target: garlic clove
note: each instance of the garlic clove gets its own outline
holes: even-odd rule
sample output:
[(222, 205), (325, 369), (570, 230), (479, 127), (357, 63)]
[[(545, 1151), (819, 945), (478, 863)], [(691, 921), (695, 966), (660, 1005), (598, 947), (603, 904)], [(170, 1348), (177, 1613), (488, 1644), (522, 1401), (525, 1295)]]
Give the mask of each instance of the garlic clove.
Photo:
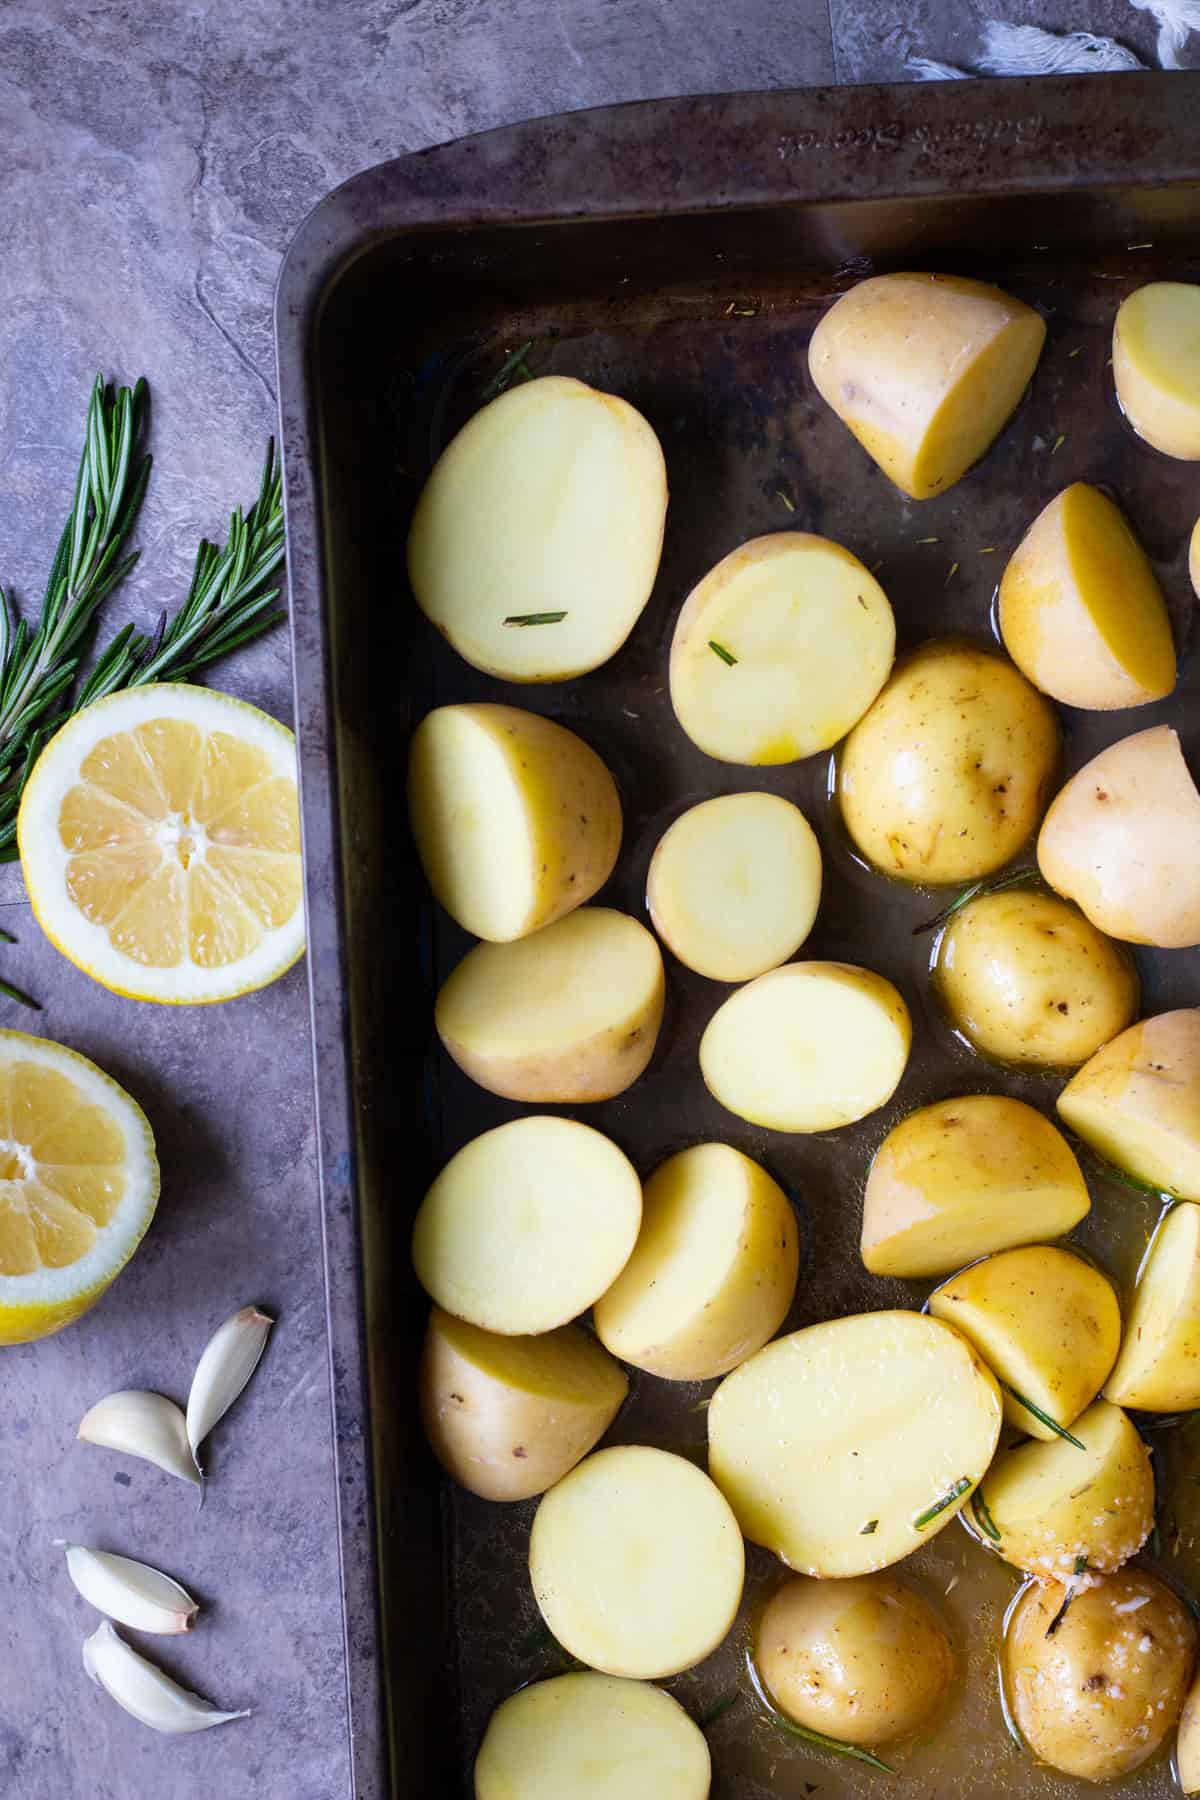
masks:
[(65, 1547), (68, 1573), (76, 1589), (87, 1602), (113, 1620), (148, 1633), (175, 1634), (190, 1631), (199, 1610), (198, 1604), (179, 1583), (151, 1566), (123, 1556), (69, 1544)]
[(81, 1440), (146, 1460), (180, 1479), (201, 1487), (202, 1480), (189, 1447), (184, 1414), (176, 1404), (160, 1394), (142, 1390), (126, 1390), (111, 1394), (96, 1403), (85, 1415), (77, 1431)]
[(250, 1715), (248, 1710), (224, 1711), (173, 1681), (166, 1673), (126, 1644), (106, 1618), (83, 1645), (83, 1665), (90, 1678), (104, 1689), (115, 1702), (140, 1722), (157, 1731), (169, 1734), (192, 1733)]
[(241, 1309), (218, 1328), (200, 1357), (190, 1389), (186, 1417), (186, 1436), (194, 1458), (204, 1439), (239, 1397), (250, 1379), (264, 1351), (274, 1320), (255, 1306), (248, 1306)]

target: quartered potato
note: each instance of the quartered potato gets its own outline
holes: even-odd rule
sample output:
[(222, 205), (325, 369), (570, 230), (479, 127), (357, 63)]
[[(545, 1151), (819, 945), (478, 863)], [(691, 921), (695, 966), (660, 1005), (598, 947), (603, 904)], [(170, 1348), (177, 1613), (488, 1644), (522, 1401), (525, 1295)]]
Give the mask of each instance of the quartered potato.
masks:
[(1107, 1398), (1119, 1405), (1147, 1411), (1176, 1412), (1200, 1407), (1200, 1206), (1181, 1202), (1163, 1218), (1139, 1275), (1117, 1364), (1104, 1387)]
[(828, 539), (801, 532), (780, 532), (748, 541), (717, 564), (692, 591), (680, 612), (671, 646), (669, 676), (672, 703), (681, 728), (706, 754), (725, 762), (753, 765), (788, 763), (834, 746), (863, 714), (881, 688), (892, 665), (896, 632), (890, 604), (879, 584), (854, 554)]
[(1112, 1164), (1147, 1185), (1180, 1198), (1200, 1201), (1200, 1009), (1186, 1008), (1152, 1017), (1132, 1026), (1100, 1051), (1078, 1072), (1059, 1096), (1057, 1108), (1065, 1123)]
[(660, 443), (647, 421), (628, 402), (570, 378), (549, 375), (511, 388), (477, 413), (442, 452), (419, 498), (407, 543), (408, 574), (419, 607), (467, 661), (488, 673), (516, 682), (554, 681), (575, 677), (604, 663), (622, 646), (650, 596), (660, 557), (667, 501), (666, 471)]
[(1114, 324), (1112, 358), (1114, 382), (1121, 407), (1134, 429), (1153, 447), (1175, 458), (1200, 460), (1200, 287), (1189, 283), (1165, 281), (1146, 284), (1127, 297), (1118, 310)]
[(1041, 315), (992, 285), (956, 276), (924, 273), (894, 273), (862, 281), (836, 301), (819, 322), (810, 343), (809, 369), (819, 393), (893, 482), (913, 499), (924, 500), (947, 490), (986, 451), (1007, 422), (1033, 375), (1046, 335)]

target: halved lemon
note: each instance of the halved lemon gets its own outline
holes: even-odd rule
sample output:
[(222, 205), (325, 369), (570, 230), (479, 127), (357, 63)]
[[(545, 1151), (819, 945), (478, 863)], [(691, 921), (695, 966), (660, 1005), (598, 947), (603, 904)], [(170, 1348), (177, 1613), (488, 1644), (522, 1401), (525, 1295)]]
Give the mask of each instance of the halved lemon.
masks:
[(10, 1030), (0, 1030), (0, 1344), (22, 1343), (56, 1332), (88, 1309), (128, 1262), (153, 1217), (159, 1193), (159, 1171), (151, 1129), (141, 1109), (119, 1085), (86, 1058), (56, 1043)]
[(33, 912), (49, 938), (79, 968), (115, 992), (147, 1001), (185, 1003), (221, 1001), (260, 987), (282, 974), (304, 951), (304, 924), (295, 748), (293, 734), (268, 715), (223, 693), (184, 684), (160, 684), (113, 694), (70, 719), (43, 750), (25, 789), (18, 818), (18, 847)]

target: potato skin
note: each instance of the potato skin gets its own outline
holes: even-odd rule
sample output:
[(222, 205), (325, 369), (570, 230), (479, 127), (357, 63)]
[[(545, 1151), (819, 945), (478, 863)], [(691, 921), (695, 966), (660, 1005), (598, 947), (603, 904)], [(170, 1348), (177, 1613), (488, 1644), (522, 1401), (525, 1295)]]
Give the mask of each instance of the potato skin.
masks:
[(1035, 1756), (1063, 1772), (1094, 1783), (1114, 1779), (1139, 1767), (1159, 1749), (1177, 1721), (1194, 1664), (1196, 1631), (1186, 1607), (1162, 1582), (1142, 1569), (1125, 1569), (1077, 1591), (1053, 1635), (1046, 1635), (1068, 1591), (1063, 1584), (1030, 1584), (1021, 1594), (1008, 1621), (1003, 1650), (1005, 1688), (1014, 1720)]
[(799, 1724), (852, 1744), (875, 1745), (910, 1736), (923, 1726), (944, 1699), (956, 1672), (956, 1659), (945, 1624), (927, 1600), (889, 1573), (877, 1573), (832, 1582), (799, 1577), (787, 1581), (767, 1604), (757, 1627), (755, 1653), (758, 1672), (771, 1698), (782, 1712)]
[(1200, 1008), (1183, 1008), (1141, 1020), (1104, 1047), (1068, 1082), (1056, 1105), (1067, 1125), (1117, 1167), (1138, 1179), (1182, 1199), (1200, 1200)]

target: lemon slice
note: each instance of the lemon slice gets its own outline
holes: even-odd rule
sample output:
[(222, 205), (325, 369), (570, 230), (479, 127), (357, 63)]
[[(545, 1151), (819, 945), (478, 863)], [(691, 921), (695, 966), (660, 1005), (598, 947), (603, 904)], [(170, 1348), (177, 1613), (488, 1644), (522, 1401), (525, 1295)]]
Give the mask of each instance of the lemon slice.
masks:
[(140, 1108), (111, 1078), (84, 1057), (54, 1042), (0, 1029), (0, 1344), (24, 1343), (60, 1329), (84, 1312), (113, 1280), (130, 1258), (153, 1217), (159, 1191), (159, 1171), (150, 1127)]
[(217, 1002), (260, 987), (282, 974), (304, 951), (302, 876), (294, 738), (290, 731), (260, 711), (217, 691), (181, 684), (161, 684), (113, 694), (70, 719), (43, 750), (21, 800), (17, 842), (34, 915), (52, 942), (79, 968), (118, 994), (161, 1003)]

